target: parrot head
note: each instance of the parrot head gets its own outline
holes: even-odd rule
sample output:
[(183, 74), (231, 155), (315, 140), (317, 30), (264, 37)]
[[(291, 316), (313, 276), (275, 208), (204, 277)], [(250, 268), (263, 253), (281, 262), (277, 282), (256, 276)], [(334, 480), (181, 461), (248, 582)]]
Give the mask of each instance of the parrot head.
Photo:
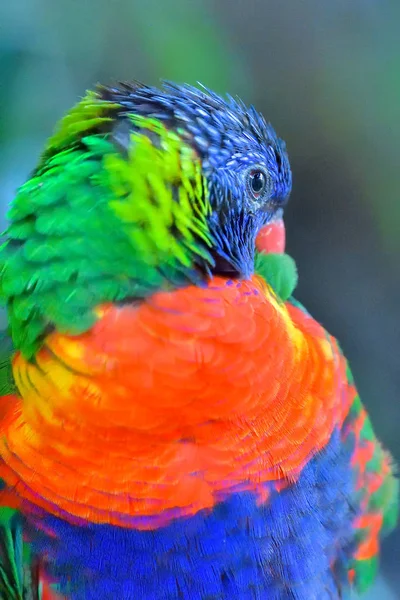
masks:
[[(233, 276), (246, 277), (252, 273), (254, 261), (254, 245), (256, 236), (266, 224), (278, 222), (281, 218), (291, 189), (291, 173), (284, 142), (278, 138), (274, 130), (254, 108), (249, 109), (242, 103), (231, 98), (224, 100), (210, 91), (204, 92), (192, 87), (167, 84), (162, 92), (146, 87), (104, 88), (101, 96), (108, 101), (117, 103), (129, 113), (155, 118), (180, 135), (183, 142), (192, 148), (201, 162), (202, 173), (205, 177), (211, 209), (207, 222), (212, 242), (212, 255), (215, 262), (211, 268), (213, 273), (228, 272)], [(126, 138), (122, 143), (125, 148), (129, 148), (131, 127), (125, 129)], [(120, 120), (117, 124), (118, 132), (121, 124)]]
[(53, 328), (74, 335), (90, 328), (96, 320), (96, 305), (107, 302), (121, 302), (144, 298), (156, 291), (191, 284), (200, 285), (216, 274), (232, 278), (248, 278), (254, 271), (256, 239), (259, 234), (259, 249), (268, 249), (268, 236), (275, 224), (282, 240), (282, 214), (291, 189), (291, 173), (284, 143), (260, 114), (229, 96), (226, 100), (211, 92), (190, 87), (165, 84), (161, 90), (135, 83), (111, 87), (101, 87), (90, 93), (62, 119), (29, 180), (20, 188), (9, 213), (8, 238), (1, 251), (2, 268), (1, 295), (7, 304), (14, 344), (28, 356), (36, 351), (44, 335)]

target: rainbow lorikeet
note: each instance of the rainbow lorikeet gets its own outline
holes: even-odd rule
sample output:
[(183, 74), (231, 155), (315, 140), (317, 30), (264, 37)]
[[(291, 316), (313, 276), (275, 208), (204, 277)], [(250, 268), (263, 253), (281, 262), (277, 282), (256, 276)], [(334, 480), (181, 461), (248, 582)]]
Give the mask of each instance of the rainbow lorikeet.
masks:
[(291, 189), (291, 172), (284, 144), (258, 112), (231, 98), (223, 99), (209, 91), (166, 83), (160, 90), (134, 83), (92, 91), (62, 120), (29, 180), (19, 190), (10, 208), (6, 242), (1, 249), (1, 297), (7, 308), (9, 336), (2, 337), (0, 420), (0, 597), (9, 600), (33, 599), (104, 600), (251, 600), (336, 600), (351, 586), (363, 591), (374, 578), (381, 533), (392, 529), (397, 517), (397, 487), (389, 456), (377, 441), (338, 343), (292, 297), (297, 275), (293, 260), (283, 252), (282, 213)]

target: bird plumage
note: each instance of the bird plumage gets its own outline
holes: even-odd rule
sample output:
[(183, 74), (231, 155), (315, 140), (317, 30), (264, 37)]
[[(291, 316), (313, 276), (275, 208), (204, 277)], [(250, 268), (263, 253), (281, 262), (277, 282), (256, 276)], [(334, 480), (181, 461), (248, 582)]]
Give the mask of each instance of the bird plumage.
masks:
[(291, 297), (297, 278), (294, 262), (285, 254), (262, 254), (265, 227), (279, 222), (291, 188), (291, 173), (284, 144), (257, 112), (230, 98), (223, 100), (211, 92), (167, 84), (161, 91), (134, 83), (90, 92), (61, 122), (30, 179), (19, 190), (11, 208), (7, 239), (1, 251), (2, 271), (0, 291), (7, 308), (15, 353), (10, 364), (11, 343), (4, 337), (1, 376), (0, 432), (0, 506), (0, 587), (8, 600), (44, 597), (74, 600), (142, 599), (242, 599), (301, 600), (338, 598), (347, 584), (363, 589), (373, 577), (381, 532), (392, 528), (396, 519), (397, 484), (391, 472), (391, 459), (376, 439), (338, 343)]

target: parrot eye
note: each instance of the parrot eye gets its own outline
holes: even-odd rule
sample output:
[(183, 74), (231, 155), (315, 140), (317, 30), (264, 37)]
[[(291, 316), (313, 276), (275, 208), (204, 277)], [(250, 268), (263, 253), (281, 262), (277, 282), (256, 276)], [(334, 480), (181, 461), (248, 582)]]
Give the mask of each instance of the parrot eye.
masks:
[(248, 175), (248, 184), (249, 190), (254, 199), (258, 199), (264, 196), (266, 191), (269, 187), (270, 179), (268, 175), (264, 171), (260, 169), (252, 169)]

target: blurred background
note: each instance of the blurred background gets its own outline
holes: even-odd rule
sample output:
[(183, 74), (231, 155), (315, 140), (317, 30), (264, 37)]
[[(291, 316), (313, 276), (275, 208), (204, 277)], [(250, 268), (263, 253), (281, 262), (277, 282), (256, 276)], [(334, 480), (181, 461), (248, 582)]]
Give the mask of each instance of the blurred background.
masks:
[[(15, 0), (0, 3), (0, 176), (1, 228), (5, 222), (5, 210), (17, 187), (26, 179), (57, 119), (95, 83), (134, 78), (156, 85), (160, 78), (192, 83), (199, 81), (217, 91), (240, 95), (247, 103), (255, 104), (287, 142), (294, 176), (294, 189), (287, 213), (288, 252), (297, 259), (300, 277), (297, 296), (338, 339), (352, 364), (359, 390), (372, 416), (376, 431), (399, 463), (400, 459), (400, 66), (400, 3), (396, 0), (311, 0), (276, 2), (266, 0)], [(400, 598), (400, 535), (397, 531), (384, 544), (382, 576), (367, 599), (388, 600)]]

